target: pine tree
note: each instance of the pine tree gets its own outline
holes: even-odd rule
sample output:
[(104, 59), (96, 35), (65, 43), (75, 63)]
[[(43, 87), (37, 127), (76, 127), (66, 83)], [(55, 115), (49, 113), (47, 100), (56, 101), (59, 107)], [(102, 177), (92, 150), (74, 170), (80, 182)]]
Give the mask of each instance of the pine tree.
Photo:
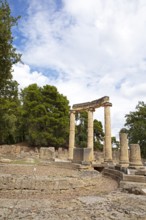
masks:
[(47, 85), (42, 88), (37, 86), (37, 84), (30, 85), (22, 91), (23, 114), (24, 131), (26, 140), (30, 145), (35, 146), (53, 146), (57, 148), (61, 146), (67, 146), (68, 141), (69, 123), (69, 103), (66, 97), (61, 94), (57, 91), (56, 87), (54, 86)]
[(0, 0), (0, 90), (2, 90), (3, 89), (5, 85), (7, 80), (11, 80), (12, 78), (12, 65), (20, 61), (21, 55), (16, 52), (16, 48), (14, 48), (13, 44), (12, 27), (16, 25), (19, 18), (20, 17), (13, 18), (15, 17), (11, 16), (11, 11), (9, 6), (7, 2), (3, 0)]

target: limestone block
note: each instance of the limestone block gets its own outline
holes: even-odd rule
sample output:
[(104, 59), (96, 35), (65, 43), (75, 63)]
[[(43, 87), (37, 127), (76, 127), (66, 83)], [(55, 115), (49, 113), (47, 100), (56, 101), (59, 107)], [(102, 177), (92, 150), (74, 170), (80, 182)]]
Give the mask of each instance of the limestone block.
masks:
[(130, 167), (136, 167), (134, 168), (141, 167), (143, 166), (142, 162), (141, 157), (140, 147), (139, 144), (131, 144), (130, 147)]
[(127, 134), (125, 133), (121, 133), (119, 134), (120, 138), (120, 164), (124, 167), (128, 167), (129, 163), (129, 158), (128, 147), (128, 143)]
[(53, 147), (46, 148), (42, 147), (40, 149), (40, 159), (49, 160), (54, 160), (55, 156), (55, 148)]
[(146, 195), (146, 188), (144, 189), (142, 189), (143, 195)]
[(82, 163), (87, 162), (87, 163), (92, 161), (92, 157), (91, 156), (92, 152), (92, 148), (74, 148), (73, 161), (75, 163)]
[(146, 181), (145, 182), (145, 177), (144, 176), (136, 175), (124, 175), (123, 177), (123, 181), (134, 182), (140, 182), (145, 183)]
[(11, 163), (13, 161), (11, 159), (5, 158), (0, 158), (0, 162), (5, 163)]

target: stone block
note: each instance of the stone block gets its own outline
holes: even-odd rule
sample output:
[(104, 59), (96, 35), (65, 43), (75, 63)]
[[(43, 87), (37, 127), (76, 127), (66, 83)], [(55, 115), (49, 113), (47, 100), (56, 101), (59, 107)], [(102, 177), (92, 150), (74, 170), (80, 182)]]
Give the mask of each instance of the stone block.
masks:
[(73, 162), (76, 163), (87, 163), (91, 161), (90, 157), (91, 159), (91, 155), (92, 151), (91, 153), (92, 149), (90, 148), (74, 148), (73, 157)]
[(134, 182), (138, 182), (145, 183), (146, 181), (144, 176), (136, 175), (124, 175), (123, 177), (123, 181)]
[(136, 171), (135, 174), (136, 175), (142, 175), (146, 176), (146, 169), (141, 169), (140, 171), (140, 169)]
[(40, 159), (47, 160), (54, 160), (55, 156), (55, 148), (53, 147), (46, 148), (42, 147), (40, 149)]

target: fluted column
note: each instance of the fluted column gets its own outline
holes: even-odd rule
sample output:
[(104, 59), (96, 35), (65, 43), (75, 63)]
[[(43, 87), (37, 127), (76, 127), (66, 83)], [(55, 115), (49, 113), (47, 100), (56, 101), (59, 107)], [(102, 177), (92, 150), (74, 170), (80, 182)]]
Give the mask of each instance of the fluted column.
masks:
[(73, 158), (73, 152), (75, 145), (75, 111), (71, 110), (70, 111), (70, 127), (69, 142), (69, 159), (72, 160)]
[(93, 121), (93, 112), (96, 110), (93, 108), (89, 108), (88, 111), (88, 135), (87, 144), (87, 148), (91, 148), (90, 160), (92, 161), (94, 158), (94, 136)]
[(125, 133), (121, 133), (119, 134), (120, 138), (120, 162), (121, 166), (128, 167), (129, 163), (129, 158), (128, 147), (128, 143), (127, 134)]
[(110, 111), (110, 107), (113, 105), (110, 103), (105, 103), (104, 106), (104, 113), (105, 129), (105, 138), (104, 142), (105, 140), (104, 147), (104, 161), (107, 162), (112, 162), (112, 152), (111, 137), (111, 124)]

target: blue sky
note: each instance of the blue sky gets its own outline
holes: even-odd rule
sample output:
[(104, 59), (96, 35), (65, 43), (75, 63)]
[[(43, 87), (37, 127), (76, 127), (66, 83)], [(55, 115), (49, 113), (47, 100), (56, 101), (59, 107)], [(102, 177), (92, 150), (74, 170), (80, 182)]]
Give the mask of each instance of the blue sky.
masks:
[[(22, 88), (32, 83), (37, 83), (41, 86), (45, 84), (55, 85), (58, 89), (60, 93), (66, 95), (71, 105), (87, 101), (91, 101), (108, 95), (113, 106), (111, 109), (112, 135), (118, 137), (119, 130), (124, 126), (125, 120), (124, 116), (131, 111), (134, 111), (138, 101), (142, 101), (146, 102), (146, 10), (146, 0), (64, 0), (9, 0), (13, 15), (21, 15), (18, 27), (13, 30), (15, 39), (14, 43), (18, 50), (22, 55), (23, 64), (18, 64), (14, 66), (14, 77), (20, 84)], [(103, 108), (98, 108), (93, 116), (104, 123), (103, 115)]]

